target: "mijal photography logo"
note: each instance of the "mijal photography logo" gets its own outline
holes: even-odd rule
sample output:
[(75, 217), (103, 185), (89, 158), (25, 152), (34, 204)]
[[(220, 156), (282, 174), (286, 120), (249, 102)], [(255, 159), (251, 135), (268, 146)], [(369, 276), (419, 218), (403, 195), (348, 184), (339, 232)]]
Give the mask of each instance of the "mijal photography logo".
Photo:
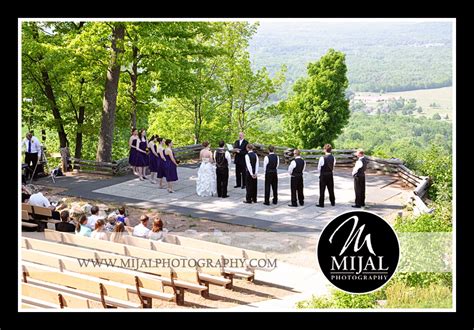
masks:
[(317, 252), (318, 262), (323, 273), (330, 282), (339, 289), (349, 293), (356, 293), (360, 294), (374, 291), (386, 284), (396, 271), (400, 255), (400, 249), (398, 237), (392, 227), (382, 218), (374, 213), (365, 211), (352, 211), (340, 215), (327, 224), (322, 232), (318, 243)]

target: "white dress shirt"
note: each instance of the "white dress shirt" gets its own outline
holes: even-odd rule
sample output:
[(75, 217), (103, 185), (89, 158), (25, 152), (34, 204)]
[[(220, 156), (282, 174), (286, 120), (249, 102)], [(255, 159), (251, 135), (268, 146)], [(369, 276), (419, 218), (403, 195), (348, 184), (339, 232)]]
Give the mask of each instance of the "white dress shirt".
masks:
[[(38, 157), (40, 157), (41, 153), (41, 144), (38, 139), (34, 136), (31, 139), (31, 153), (38, 153)], [(24, 138), (22, 142), (22, 147), (24, 147), (26, 153), (27, 151), (28, 153), (29, 140), (26, 138)]]
[[(324, 161), (324, 156), (321, 156), (318, 163), (317, 171), (320, 172), (322, 166), (324, 166), (325, 160)], [(335, 167), (336, 163), (336, 159), (334, 156), (334, 162), (333, 167)]]
[[(226, 149), (225, 153), (225, 157), (228, 163), (228, 166), (230, 166), (231, 162), (231, 158), (230, 154)], [(216, 159), (216, 150), (213, 155), (214, 157), (214, 162)]]
[(147, 237), (149, 232), (150, 232), (150, 229), (149, 229), (141, 223), (137, 225), (136, 225), (133, 230), (133, 236), (142, 237)]
[(362, 163), (361, 159), (365, 157), (363, 156), (359, 158), (356, 162), (354, 167), (352, 171), (352, 176), (354, 176), (357, 172), (359, 169), (363, 167), (363, 163)]
[[(293, 171), (296, 166), (296, 164), (295, 160), (292, 160), (288, 168), (288, 172), (291, 176)], [(305, 171), (306, 163), (305, 161), (304, 166), (302, 172), (304, 172)], [(294, 158), (297, 159), (301, 158), (301, 156), (297, 156), (297, 157)]]
[(98, 219), (100, 219), (101, 218), (97, 215), (92, 214), (94, 215), (89, 216), (87, 221), (86, 226), (90, 228), (91, 230), (95, 230), (95, 225)]
[(48, 199), (40, 192), (34, 194), (32, 194), (29, 199), (29, 204), (35, 206), (48, 207), (52, 206), (51, 205)]
[[(269, 162), (268, 156), (265, 156), (264, 159), (263, 167), (264, 169), (264, 175), (266, 172), (266, 168)], [(278, 170), (279, 164), (279, 158), (277, 155), (277, 166), (276, 166)], [(274, 152), (270, 152), (269, 154), (274, 154)]]
[(250, 153), (254, 153), (253, 151), (249, 151), (248, 154), (245, 155), (245, 160), (247, 169), (249, 172), (251, 176), (256, 175), (258, 175), (259, 166), (259, 162), (257, 154), (256, 157), (255, 172), (254, 174), (251, 166), (250, 159), (248, 155)]

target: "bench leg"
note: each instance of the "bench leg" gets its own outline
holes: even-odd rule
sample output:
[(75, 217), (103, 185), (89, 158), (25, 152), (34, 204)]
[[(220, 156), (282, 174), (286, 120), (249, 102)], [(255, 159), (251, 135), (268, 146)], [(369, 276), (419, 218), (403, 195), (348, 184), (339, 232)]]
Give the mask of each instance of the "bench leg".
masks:
[(185, 290), (181, 288), (177, 288), (176, 291), (176, 304), (180, 306), (184, 305), (184, 294)]
[(209, 282), (205, 282), (203, 283), (207, 288), (207, 289), (203, 291), (201, 291), (201, 296), (204, 298), (209, 298)]
[(146, 308), (152, 308), (152, 298), (150, 297), (143, 297), (143, 303), (144, 301), (143, 307)]
[(226, 287), (224, 288), (228, 289), (232, 289), (233, 287), (233, 276), (234, 278), (233, 274), (229, 274), (225, 273), (224, 275), (223, 273), (224, 278), (230, 279), (232, 281), (224, 286)]
[(250, 282), (254, 283), (255, 277), (255, 275), (253, 275), (247, 278), (248, 283), (249, 282)]

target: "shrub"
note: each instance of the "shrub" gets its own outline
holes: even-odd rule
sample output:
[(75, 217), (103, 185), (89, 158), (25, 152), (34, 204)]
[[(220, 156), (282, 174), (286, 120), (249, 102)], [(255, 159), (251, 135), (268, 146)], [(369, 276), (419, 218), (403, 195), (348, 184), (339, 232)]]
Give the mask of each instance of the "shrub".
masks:
[(395, 282), (386, 289), (387, 299), (386, 308), (452, 308), (452, 292), (451, 288), (446, 287), (435, 284), (432, 284), (427, 287), (410, 287), (400, 282)]

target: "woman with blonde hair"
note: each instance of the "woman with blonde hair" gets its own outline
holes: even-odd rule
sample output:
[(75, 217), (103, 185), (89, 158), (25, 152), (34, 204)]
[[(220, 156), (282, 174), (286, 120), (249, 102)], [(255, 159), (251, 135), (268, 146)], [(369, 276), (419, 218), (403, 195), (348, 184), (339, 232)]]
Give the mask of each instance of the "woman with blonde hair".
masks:
[(168, 230), (163, 228), (164, 224), (160, 217), (156, 217), (153, 222), (153, 224), (152, 229), (148, 232), (147, 237), (148, 238), (152, 240), (161, 241), (163, 240), (166, 235), (167, 231)]

